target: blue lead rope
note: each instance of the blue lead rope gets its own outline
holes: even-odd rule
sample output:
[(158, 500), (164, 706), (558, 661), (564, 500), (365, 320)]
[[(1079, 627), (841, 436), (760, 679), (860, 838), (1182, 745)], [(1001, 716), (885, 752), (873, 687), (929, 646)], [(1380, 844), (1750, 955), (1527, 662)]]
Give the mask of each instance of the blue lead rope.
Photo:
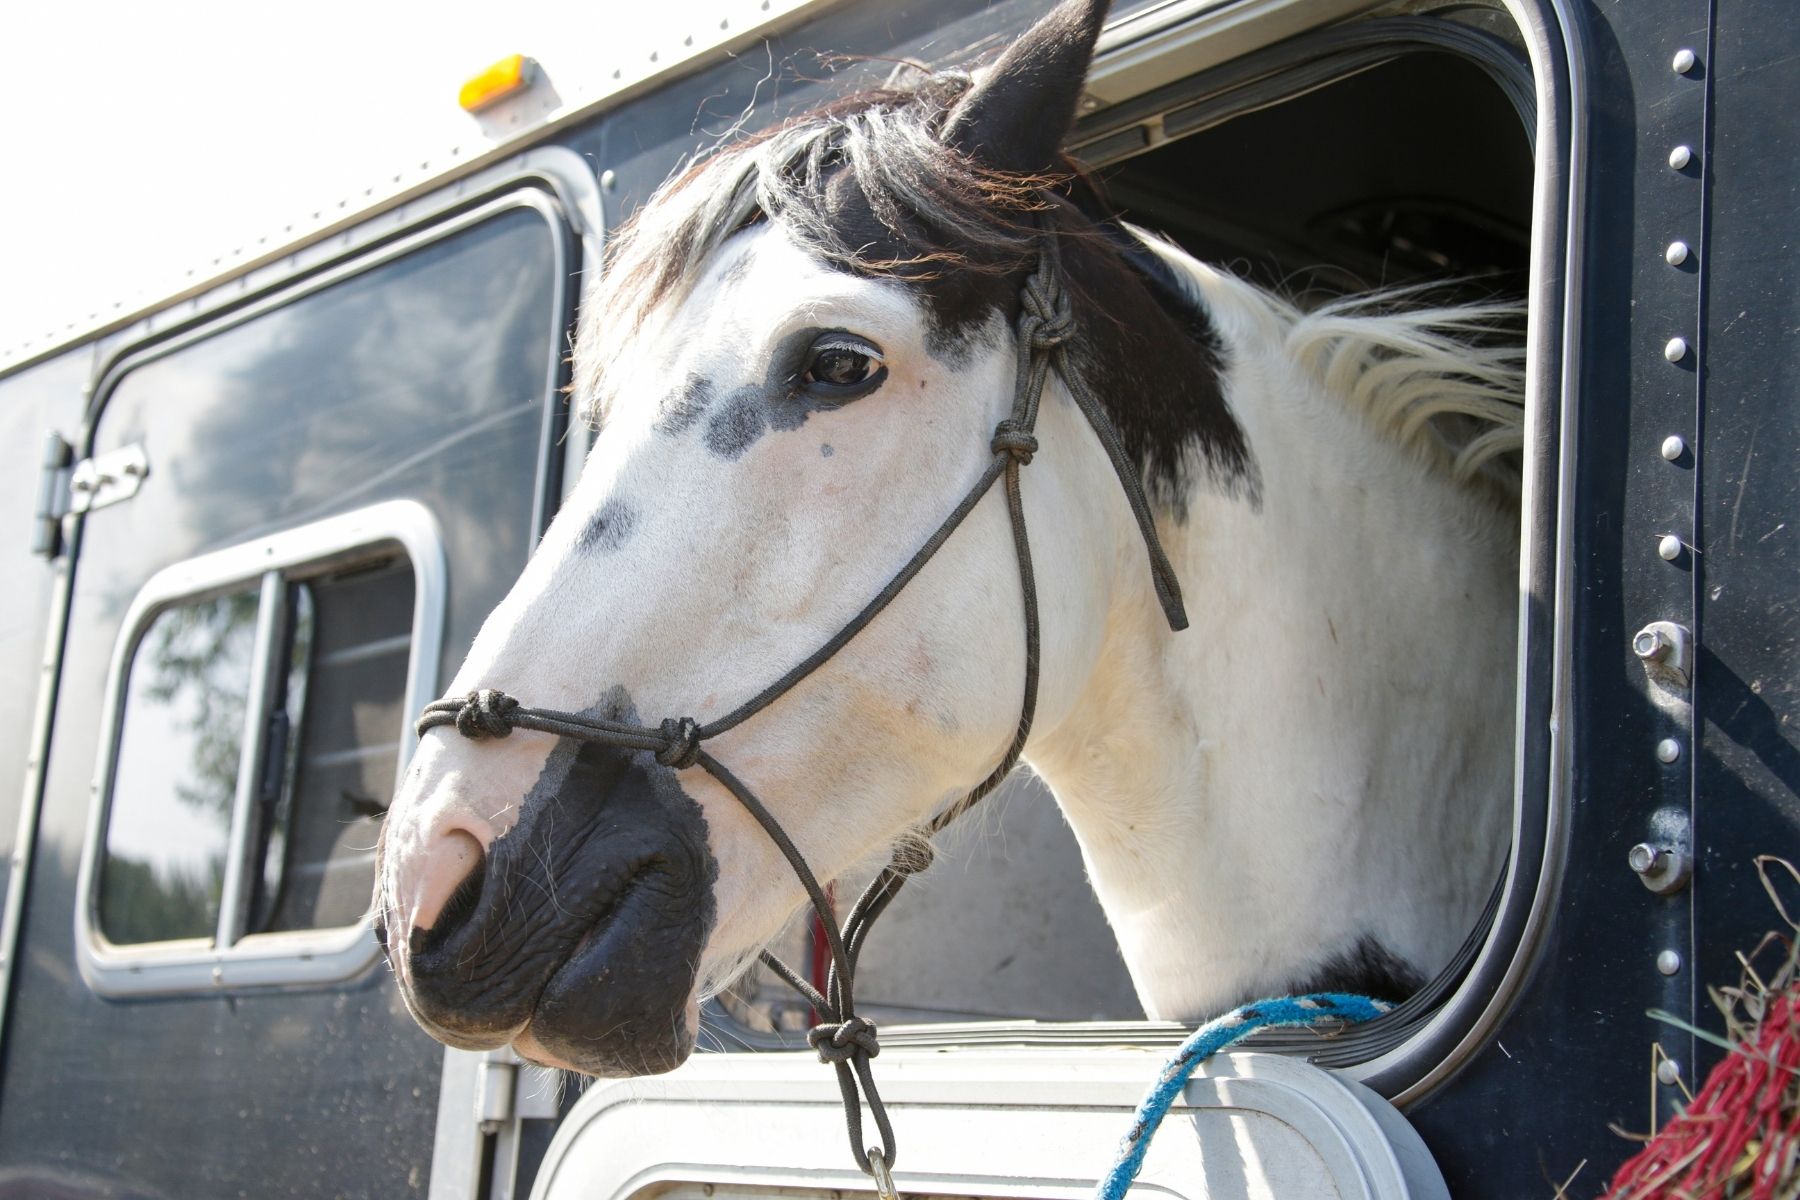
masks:
[(1352, 994), (1322, 993), (1266, 1000), (1244, 1005), (1198, 1028), (1184, 1042), (1162, 1070), (1156, 1082), (1135, 1111), (1132, 1127), (1121, 1143), (1114, 1164), (1096, 1188), (1093, 1200), (1122, 1200), (1138, 1174), (1151, 1140), (1168, 1110), (1194, 1070), (1209, 1058), (1262, 1028), (1304, 1026), (1340, 1026), (1368, 1021), (1391, 1011), (1394, 1005)]

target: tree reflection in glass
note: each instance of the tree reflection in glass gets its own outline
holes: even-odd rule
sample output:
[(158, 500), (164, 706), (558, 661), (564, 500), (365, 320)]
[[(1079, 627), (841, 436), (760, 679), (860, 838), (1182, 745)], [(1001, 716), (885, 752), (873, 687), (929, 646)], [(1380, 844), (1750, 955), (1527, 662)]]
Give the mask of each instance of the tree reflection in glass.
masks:
[(258, 604), (257, 592), (246, 590), (172, 607), (157, 615), (141, 640), (131, 668), (114, 771), (99, 894), (100, 926), (108, 940), (121, 944), (214, 936), (246, 714)]

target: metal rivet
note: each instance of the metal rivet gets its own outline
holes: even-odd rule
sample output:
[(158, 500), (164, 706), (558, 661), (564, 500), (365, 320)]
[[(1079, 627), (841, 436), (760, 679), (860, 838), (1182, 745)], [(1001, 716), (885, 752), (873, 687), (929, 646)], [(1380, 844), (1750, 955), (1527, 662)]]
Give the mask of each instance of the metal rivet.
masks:
[(1680, 759), (1682, 750), (1680, 742), (1673, 738), (1664, 738), (1657, 743), (1655, 752), (1658, 760), (1666, 764), (1672, 764)]
[(1662, 631), (1651, 627), (1647, 627), (1635, 634), (1632, 645), (1634, 653), (1641, 659), (1648, 661), (1660, 661), (1667, 658), (1674, 647), (1672, 640)]
[(1678, 1061), (1664, 1057), (1658, 1064), (1656, 1070), (1656, 1077), (1659, 1083), (1665, 1086), (1672, 1086), (1678, 1083), (1681, 1077), (1681, 1069)]
[(222, 985), (224, 977), (222, 967), (218, 966), (213, 966), (211, 973), (212, 981), (214, 985)]
[(1674, 240), (1667, 246), (1665, 253), (1665, 261), (1672, 266), (1678, 266), (1685, 262), (1689, 255), (1689, 248), (1686, 243), (1680, 240)]
[(1686, 445), (1683, 439), (1677, 435), (1670, 435), (1662, 442), (1660, 450), (1662, 457), (1671, 462), (1678, 461), (1686, 451)]
[(1631, 847), (1627, 855), (1628, 866), (1638, 877), (1645, 888), (1658, 895), (1671, 895), (1683, 889), (1691, 876), (1692, 866), (1690, 856), (1679, 847), (1643, 842)]
[(1673, 337), (1665, 345), (1663, 353), (1665, 358), (1672, 363), (1679, 363), (1685, 358), (1688, 352), (1688, 343), (1682, 337)]
[(1658, 953), (1656, 960), (1656, 967), (1658, 971), (1666, 976), (1673, 976), (1681, 971), (1682, 963), (1682, 957), (1678, 952), (1672, 949), (1666, 949)]
[(1671, 534), (1665, 534), (1658, 541), (1658, 555), (1666, 561), (1674, 561), (1680, 557), (1682, 549), (1682, 543), (1678, 536)]
[(600, 176), (600, 182), (603, 189), (610, 192), (616, 190), (617, 184), (616, 172), (611, 169), (605, 169)]
[(1690, 147), (1683, 145), (1677, 145), (1670, 153), (1668, 159), (1670, 167), (1676, 170), (1683, 170), (1691, 163), (1693, 155)]
[(1685, 75), (1693, 69), (1697, 63), (1697, 57), (1691, 49), (1683, 48), (1676, 52), (1672, 60), (1672, 67), (1675, 72)]

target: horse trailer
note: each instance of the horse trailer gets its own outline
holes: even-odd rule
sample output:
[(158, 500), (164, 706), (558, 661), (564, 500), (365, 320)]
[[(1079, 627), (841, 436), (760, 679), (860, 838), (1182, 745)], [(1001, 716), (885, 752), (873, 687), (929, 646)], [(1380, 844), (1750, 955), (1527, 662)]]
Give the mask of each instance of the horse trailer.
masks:
[[(508, 46), (454, 151), (397, 159), (392, 179), (113, 316), (0, 351), (10, 586), (0, 598), (0, 837), (11, 837), (0, 931), (0, 1196), (840, 1197), (877, 1188), (844, 1152), (840, 1092), (807, 1045), (819, 1009), (758, 966), (703, 1002), (698, 1053), (669, 1073), (588, 1082), (499, 1049), (450, 1049), (420, 1031), (417, 997), (386, 963), (376, 844), (433, 710), (573, 493), (595, 441), (569, 351), (609, 316), (586, 303), (606, 256), (664, 183), (825, 104), (1019, 47), (1049, 0), (724, 0), (659, 20), (649, 44)], [(1510, 767), (1509, 838), (1439, 833), (1426, 866), (1476, 885), (1472, 905), (1437, 899), (1456, 936), (1416, 979), (1371, 942), (1348, 978), (1396, 983), (1392, 1012), (1334, 1035), (1268, 1030), (1200, 1069), (1144, 1164), (1141, 1184), (1192, 1197), (1597, 1195), (1642, 1134), (1670, 1121), (1720, 1058), (1710, 994), (1783, 918), (1765, 895), (1765, 860), (1800, 846), (1800, 554), (1794, 517), (1800, 396), (1800, 128), (1790, 115), (1800, 34), (1780, 0), (1117, 0), (1099, 35), (1065, 146), (1125, 220), (1307, 312), (1371, 290), (1518, 313), (1502, 339), (1524, 389), (1505, 452), (1516, 571), (1454, 634), (1440, 684), (1403, 698), (1423, 711), (1477, 705)], [(1146, 1089), (1194, 1022), (1159, 1019), (1087, 877), (1093, 866), (1043, 782), (1022, 772), (936, 844), (856, 966), (860, 1008), (883, 1028), (877, 1072), (905, 1152), (892, 1177), (901, 1193), (969, 1198), (1091, 1195)], [(1320, 857), (1274, 859), (1247, 901), (1307, 926), (1301, 882), (1382, 848), (1349, 840)], [(824, 991), (832, 940), (806, 909), (775, 942)], [(1219, 613), (1189, 606), (1207, 654), (1274, 655), (1273, 645), (1232, 646)], [(879, 877), (886, 854), (830, 875), (834, 902)], [(579, 536), (630, 537), (633, 511), (607, 508)], [(1037, 524), (1039, 570), (1081, 548)], [(996, 436), (992, 480), (1032, 452)], [(651, 724), (623, 701), (592, 720)], [(756, 434), (711, 449), (735, 460)], [(1010, 589), (1011, 557), (986, 564)]]

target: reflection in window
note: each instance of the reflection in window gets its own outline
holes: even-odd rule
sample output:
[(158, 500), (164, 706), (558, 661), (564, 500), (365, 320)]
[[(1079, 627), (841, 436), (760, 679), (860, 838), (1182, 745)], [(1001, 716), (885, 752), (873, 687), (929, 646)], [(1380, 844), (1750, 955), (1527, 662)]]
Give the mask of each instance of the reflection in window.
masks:
[(210, 938), (215, 931), (249, 691), (258, 598), (253, 589), (173, 606), (158, 614), (140, 641), (129, 674), (101, 873), (99, 903), (101, 929), (113, 943), (130, 944), (181, 938)]
[[(227, 946), (245, 935), (356, 925), (371, 903), (377, 823), (391, 801), (406, 719), (404, 707), (413, 628), (414, 580), (409, 559), (391, 552), (324, 573), (273, 575), (286, 619), (264, 651), (274, 672), (264, 712), (249, 713), (261, 589), (257, 580), (225, 595), (175, 604), (159, 613), (141, 637), (129, 670), (100, 879), (100, 930), (116, 945), (200, 938), (215, 940), (222, 925)], [(247, 786), (249, 829), (240, 831), (249, 893), (220, 917), (240, 769), (255, 758), (258, 777)], [(259, 754), (243, 754), (247, 722), (261, 733)]]
[(374, 878), (374, 847), (379, 820), (391, 800), (406, 717), (403, 708), (412, 630), (414, 581), (408, 562), (395, 558), (350, 572), (291, 585), (290, 612), (304, 607), (314, 614), (308, 645), (294, 644), (289, 692), (290, 715), (299, 711), (293, 679), (304, 677), (305, 719), (284, 725), (298, 730), (287, 787), (269, 814), (248, 933), (353, 925), (369, 907)]

